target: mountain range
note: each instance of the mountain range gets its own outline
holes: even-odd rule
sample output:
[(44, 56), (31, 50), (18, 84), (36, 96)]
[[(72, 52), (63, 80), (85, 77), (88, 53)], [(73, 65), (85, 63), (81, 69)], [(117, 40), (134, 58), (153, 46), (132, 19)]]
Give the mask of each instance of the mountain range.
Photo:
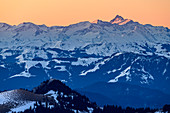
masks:
[(0, 111), (1, 113), (10, 112), (8, 113), (15, 112), (28, 112), (25, 110), (29, 110), (33, 109), (34, 112), (38, 113), (48, 113), (44, 111), (43, 112), (43, 107), (52, 110), (50, 111), (55, 110), (55, 112), (66, 113), (73, 113), (80, 112), (89, 113), (93, 111), (93, 109), (94, 109), (98, 108), (96, 104), (89, 101), (89, 100), (87, 97), (83, 96), (76, 92), (71, 89), (60, 81), (59, 80), (51, 79), (40, 83), (42, 84), (37, 87), (36, 87), (31, 91), (26, 90), (22, 89), (18, 89), (9, 91), (1, 92), (0, 95)]
[(63, 83), (60, 81), (55, 79), (51, 79), (49, 80), (43, 81), (40, 85), (34, 88), (30, 91), (26, 89), (17, 89), (9, 91), (5, 91), (0, 93), (0, 112), (3, 113), (157, 113), (161, 112), (162, 113), (166, 113), (170, 111), (170, 105), (164, 105), (162, 109), (141, 108), (134, 108), (130, 107), (122, 108), (121, 106), (113, 105), (112, 106), (106, 105), (104, 107), (100, 107), (95, 103), (90, 101), (86, 96), (82, 95), (75, 91), (71, 89)]
[[(0, 91), (22, 88), (31, 89), (47, 79), (54, 78), (60, 80), (73, 89), (81, 93), (86, 95), (101, 105), (108, 104), (116, 104), (124, 106), (143, 107), (147, 106), (152, 107), (161, 107), (165, 104), (170, 103), (170, 34), (170, 29), (162, 26), (153, 26), (148, 24), (144, 25), (129, 19), (125, 19), (118, 15), (109, 22), (100, 20), (96, 20), (92, 22), (85, 21), (67, 26), (56, 26), (48, 27), (45, 25), (37, 25), (30, 22), (25, 22), (18, 25), (9, 25), (5, 23), (0, 23)], [(103, 101), (100, 97), (104, 97), (107, 101)], [(145, 100), (143, 96), (147, 97)]]

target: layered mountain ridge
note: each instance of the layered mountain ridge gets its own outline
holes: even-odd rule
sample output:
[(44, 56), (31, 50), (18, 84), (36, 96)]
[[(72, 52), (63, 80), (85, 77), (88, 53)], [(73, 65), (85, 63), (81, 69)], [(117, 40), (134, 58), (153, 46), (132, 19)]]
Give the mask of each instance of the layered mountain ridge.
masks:
[[(35, 112), (33, 113), (44, 113), (48, 112), (52, 113), (56, 112), (69, 113), (74, 113), (78, 112), (85, 113), (92, 113), (94, 109), (98, 108), (96, 104), (89, 101), (90, 100), (86, 97), (81, 95), (75, 91), (74, 91), (60, 81), (54, 79), (50, 79), (50, 80), (45, 81), (40, 85), (37, 87), (33, 89), (33, 92), (21, 89), (18, 89), (9, 91), (1, 92), (0, 95), (0, 112), (3, 113), (10, 113), (14, 112), (18, 113), (21, 112), (25, 112), (27, 113), (27, 110), (31, 110)], [(48, 111), (43, 109), (48, 109)]]
[[(0, 90), (23, 88), (31, 89), (41, 83), (41, 82), (50, 78), (55, 78), (64, 82), (73, 89), (80, 89), (96, 83), (103, 82), (107, 84), (114, 83), (127, 83), (131, 85), (139, 86), (147, 89), (156, 90), (166, 94), (170, 94), (170, 87), (169, 89), (170, 77), (170, 29), (162, 26), (143, 25), (130, 19), (125, 19), (121, 16), (117, 16), (109, 22), (98, 20), (94, 22), (82, 22), (67, 26), (56, 26), (48, 27), (45, 25), (38, 25), (28, 22), (20, 24), (16, 26), (12, 26), (4, 23), (0, 23)], [(91, 92), (87, 91), (91, 94), (97, 92)], [(98, 91), (99, 95), (104, 95), (99, 92)], [(111, 98), (106, 95), (106, 98)]]
[[(3, 113), (55, 113), (57, 112), (62, 113), (112, 113), (153, 113), (158, 112), (165, 113), (170, 111), (170, 105), (165, 105), (158, 109), (148, 108), (134, 108), (130, 107), (122, 108), (121, 106), (117, 106), (116, 103), (113, 105), (105, 105), (104, 107), (100, 107), (95, 103), (90, 101), (86, 96), (82, 95), (75, 91), (71, 89), (63, 83), (60, 81), (55, 79), (51, 79), (43, 82), (38, 86), (36, 87), (31, 91), (29, 91), (25, 89), (17, 89), (9, 91), (5, 91), (0, 93), (0, 112)], [(114, 87), (117, 87), (117, 84), (113, 84)], [(98, 86), (103, 87), (102, 83)], [(113, 99), (117, 97), (112, 98)]]
[[(0, 30), (1, 32), (1, 37), (0, 41), (2, 42), (0, 46), (2, 48), (16, 48), (19, 46), (26, 47), (33, 46), (46, 48), (50, 47), (51, 48), (58, 48), (66, 50), (73, 50), (77, 48), (83, 49), (88, 47), (88, 49), (85, 49), (88, 54), (98, 54), (106, 56), (113, 54), (113, 52), (136, 52), (141, 54), (142, 52), (146, 51), (145, 46), (149, 46), (151, 48), (155, 49), (153, 52), (163, 56), (169, 57), (169, 52), (167, 53), (167, 49), (163, 47), (160, 43), (169, 44), (169, 29), (162, 27), (156, 27), (149, 25), (142, 25), (136, 22), (130, 21), (120, 16), (116, 16), (114, 19), (109, 22), (106, 22), (101, 20), (97, 20), (97, 23), (91, 23), (87, 21), (86, 22), (82, 22), (68, 26), (56, 26), (48, 27), (44, 25), (36, 25), (29, 22), (25, 22), (16, 26), (11, 26), (2, 22)], [(121, 25), (118, 23), (124, 23), (125, 23)], [(95, 48), (96, 52), (93, 51)], [(103, 51), (107, 50), (107, 52)], [(152, 54), (152, 52), (149, 53)]]

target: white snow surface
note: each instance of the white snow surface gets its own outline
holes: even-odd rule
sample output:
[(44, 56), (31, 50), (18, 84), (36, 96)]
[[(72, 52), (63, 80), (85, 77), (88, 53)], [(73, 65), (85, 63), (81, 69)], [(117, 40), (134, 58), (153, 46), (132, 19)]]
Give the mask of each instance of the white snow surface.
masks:
[(15, 102), (18, 100), (15, 100), (19, 97), (18, 96), (16, 92), (18, 91), (14, 90), (10, 90), (12, 91), (8, 91), (0, 93), (0, 104), (5, 104), (9, 102)]
[(46, 95), (52, 97), (53, 97), (57, 104), (59, 101), (57, 100), (58, 92), (59, 91), (54, 92), (56, 91), (51, 90), (49, 91), (44, 95)]
[[(142, 25), (138, 23), (132, 22), (128, 19), (122, 19), (120, 17), (113, 22), (118, 23), (118, 25), (112, 24), (109, 22), (105, 22), (98, 19), (99, 23), (82, 22), (61, 28), (62, 27), (51, 27), (39, 26), (32, 23), (23, 23), (17, 26), (6, 27), (2, 24), (0, 24), (0, 48), (4, 49), (15, 50), (19, 49), (23, 51), (22, 55), (18, 57), (22, 58), (23, 53), (27, 59), (35, 57), (40, 57), (46, 59), (47, 55), (43, 48), (59, 48), (65, 50), (73, 50), (77, 48), (83, 48), (89, 46), (85, 49), (86, 53), (107, 56), (112, 54), (115, 52), (132, 52), (137, 53), (144, 54), (145, 48), (143, 47), (152, 48), (156, 48), (155, 54), (169, 58), (170, 58), (170, 52), (162, 48), (162, 44), (170, 44), (170, 33), (168, 32), (169, 28), (162, 27)], [(2, 51), (1, 50), (0, 55), (2, 55), (4, 60), (8, 56), (10, 56), (14, 53)], [(53, 58), (58, 56), (57, 52), (50, 50), (47, 52), (51, 53)], [(34, 49), (35, 46), (38, 49)], [(145, 54), (151, 54), (150, 52)]]
[(25, 72), (22, 72), (19, 74), (14, 75), (8, 78), (21, 77), (27, 77), (27, 78), (31, 77), (35, 77), (35, 75), (31, 75), (30, 73), (23, 71)]
[[(126, 77), (126, 81), (130, 81), (131, 80), (130, 75), (131, 77), (130, 71), (131, 67), (139, 58), (138, 57), (133, 61), (132, 61), (131, 65), (127, 67), (127, 68), (122, 71), (121, 72), (120, 74), (113, 79), (109, 80), (108, 83), (111, 83), (118, 82), (118, 80), (120, 77), (124, 77), (125, 76)], [(111, 70), (113, 71), (109, 71), (107, 72), (108, 74), (113, 73), (122, 69), (123, 66), (126, 65), (126, 62), (119, 67), (121, 68), (116, 69)], [(154, 79), (152, 75), (148, 76), (152, 79)], [(114, 56), (120, 55), (120, 53), (118, 53)], [(143, 71), (144, 71), (144, 70), (143, 69)]]
[(110, 58), (104, 59), (103, 61), (96, 63), (95, 67), (92, 69), (90, 69), (86, 71), (82, 71), (80, 75), (84, 75), (82, 76), (86, 75), (91, 72), (95, 72), (97, 70), (101, 68), (98, 66), (103, 65), (108, 61), (114, 57), (121, 55), (123, 53), (118, 53), (116, 54)]
[(124, 71), (122, 71), (120, 75), (117, 76), (113, 79), (109, 81), (109, 83), (113, 82), (113, 83), (118, 81), (119, 78), (125, 76), (125, 75), (129, 75), (130, 74), (130, 70), (131, 66), (127, 67)]
[(29, 107), (33, 108), (33, 107), (36, 102), (35, 101), (31, 101), (29, 102), (28, 102), (18, 107), (10, 109), (12, 110), (8, 112), (10, 113), (15, 112), (24, 112), (25, 110), (31, 108)]
[(0, 94), (0, 105), (4, 104), (8, 104), (15, 105), (17, 102), (17, 106), (14, 107), (16, 108), (11, 108), (11, 111), (8, 113), (12, 113), (12, 111), (15, 112), (23, 111), (30, 108), (30, 106), (33, 106), (35, 102), (36, 101), (30, 101), (20, 100), (21, 98), (20, 99), (20, 94), (18, 94), (18, 90), (10, 90), (12, 91), (8, 91), (2, 92)]
[(86, 108), (89, 110), (89, 113), (92, 113), (94, 109), (92, 108), (88, 108), (90, 107)]
[(78, 58), (78, 61), (74, 62), (72, 62), (72, 65), (78, 65), (87, 66), (91, 64), (91, 63), (95, 63), (97, 61), (101, 59), (102, 58)]

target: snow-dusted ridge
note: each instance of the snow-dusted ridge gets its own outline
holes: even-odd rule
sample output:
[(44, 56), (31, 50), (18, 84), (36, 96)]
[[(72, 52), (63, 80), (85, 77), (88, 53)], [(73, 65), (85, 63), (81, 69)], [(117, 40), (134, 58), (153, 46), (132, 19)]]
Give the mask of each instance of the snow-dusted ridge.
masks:
[[(0, 106), (6, 106), (10, 109), (9, 113), (16, 112), (20, 112), (30, 108), (30, 106), (32, 106), (36, 103), (37, 99), (39, 100), (43, 100), (44, 97), (41, 95), (34, 94), (31, 92), (19, 89), (15, 90), (14, 90), (2, 92), (0, 94)], [(1, 112), (3, 109), (0, 110)]]
[[(52, 111), (54, 109), (56, 113), (56, 109), (53, 108), (62, 109), (62, 112), (67, 111), (72, 111), (76, 113), (79, 111), (79, 112), (88, 113), (92, 113), (93, 109), (95, 109), (97, 106), (91, 102), (90, 101), (87, 97), (83, 96), (75, 91), (74, 91), (60, 81), (55, 79), (51, 79), (41, 83), (41, 85), (31, 91), (20, 89), (8, 91), (1, 92), (0, 95), (0, 112), (3, 113), (24, 112), (27, 110), (31, 110), (32, 108), (35, 112), (39, 112), (38, 110), (43, 108), (41, 107), (47, 108)], [(79, 102), (84, 103), (80, 105), (78, 104), (80, 104)]]
[[(145, 54), (142, 53), (149, 50), (146, 48), (156, 49), (156, 51), (149, 51), (148, 54), (154, 53), (161, 56), (170, 57), (170, 52), (165, 48), (163, 48), (162, 44), (170, 44), (170, 36), (169, 29), (164, 27), (158, 27), (140, 24), (128, 19), (124, 19), (124, 18), (120, 16), (116, 16), (114, 19), (109, 22), (101, 21), (103, 20), (97, 20), (94, 24), (87, 21), (67, 26), (61, 27), (63, 26), (56, 26), (48, 27), (44, 25), (37, 25), (30, 22), (20, 23), (22, 24), (12, 26), (4, 23), (0, 23), (0, 48), (5, 49), (3, 48), (17, 50), (19, 49), (19, 47), (25, 50), (24, 53), (35, 53), (35, 50), (31, 49), (34, 47), (43, 48), (59, 48), (65, 50), (73, 50), (77, 48), (85, 49), (86, 53), (91, 54), (101, 55), (108, 56), (116, 52), (133, 52), (141, 54)], [(0, 55), (4, 57), (10, 55), (10, 53), (0, 51)], [(43, 50), (39, 50), (36, 54), (41, 54), (41, 56), (46, 57)], [(51, 53), (54, 55), (55, 57), (55, 53)]]
[[(170, 29), (165, 27), (148, 25), (144, 25), (129, 19), (125, 19), (120, 16), (116, 16), (114, 19), (108, 22), (106, 21), (98, 20), (94, 22), (89, 22), (87, 21), (74, 24), (67, 26), (53, 26), (49, 27), (45, 25), (39, 25), (29, 22), (22, 23), (18, 25), (12, 26), (4, 23), (0, 23), (0, 73), (0, 89), (18, 87), (22, 84), (25, 87), (31, 88), (41, 81), (51, 78), (56, 78), (65, 82), (74, 88), (81, 87), (100, 81), (111, 82), (121, 82), (119, 81), (130, 82), (139, 85), (158, 85), (152, 88), (158, 87), (160, 89), (168, 91), (167, 89), (163, 89), (162, 87), (169, 83), (170, 61)], [(159, 76), (161, 77), (164, 85), (159, 86), (158, 81), (160, 82)], [(137, 58), (139, 58), (134, 64), (132, 63)], [(30, 81), (34, 84), (29, 85)], [(10, 86), (7, 84), (11, 84), (15, 84)]]
[(114, 18), (114, 19), (109, 22), (113, 24), (124, 25), (130, 22), (134, 22), (130, 19), (125, 19), (122, 17), (118, 15)]

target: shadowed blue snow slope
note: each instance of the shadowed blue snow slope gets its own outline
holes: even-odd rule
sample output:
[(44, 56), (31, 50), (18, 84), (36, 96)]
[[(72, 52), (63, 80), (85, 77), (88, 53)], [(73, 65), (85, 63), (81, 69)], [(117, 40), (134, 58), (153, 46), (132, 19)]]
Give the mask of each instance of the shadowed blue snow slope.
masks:
[(170, 42), (170, 28), (147, 25), (143, 25), (132, 20), (126, 19), (120, 16), (117, 16), (109, 22), (98, 20), (94, 22), (82, 22), (67, 26), (56, 26), (48, 27), (44, 25), (38, 25), (28, 22), (20, 24), (16, 26), (12, 26), (4, 23), (0, 23), (0, 90), (23, 88), (31, 89), (43, 81), (51, 78), (55, 78), (60, 80), (68, 85), (72, 88), (77, 89), (85, 87), (99, 82), (103, 82), (107, 84), (114, 83), (126, 83), (137, 86), (159, 91), (166, 94), (170, 94)]

